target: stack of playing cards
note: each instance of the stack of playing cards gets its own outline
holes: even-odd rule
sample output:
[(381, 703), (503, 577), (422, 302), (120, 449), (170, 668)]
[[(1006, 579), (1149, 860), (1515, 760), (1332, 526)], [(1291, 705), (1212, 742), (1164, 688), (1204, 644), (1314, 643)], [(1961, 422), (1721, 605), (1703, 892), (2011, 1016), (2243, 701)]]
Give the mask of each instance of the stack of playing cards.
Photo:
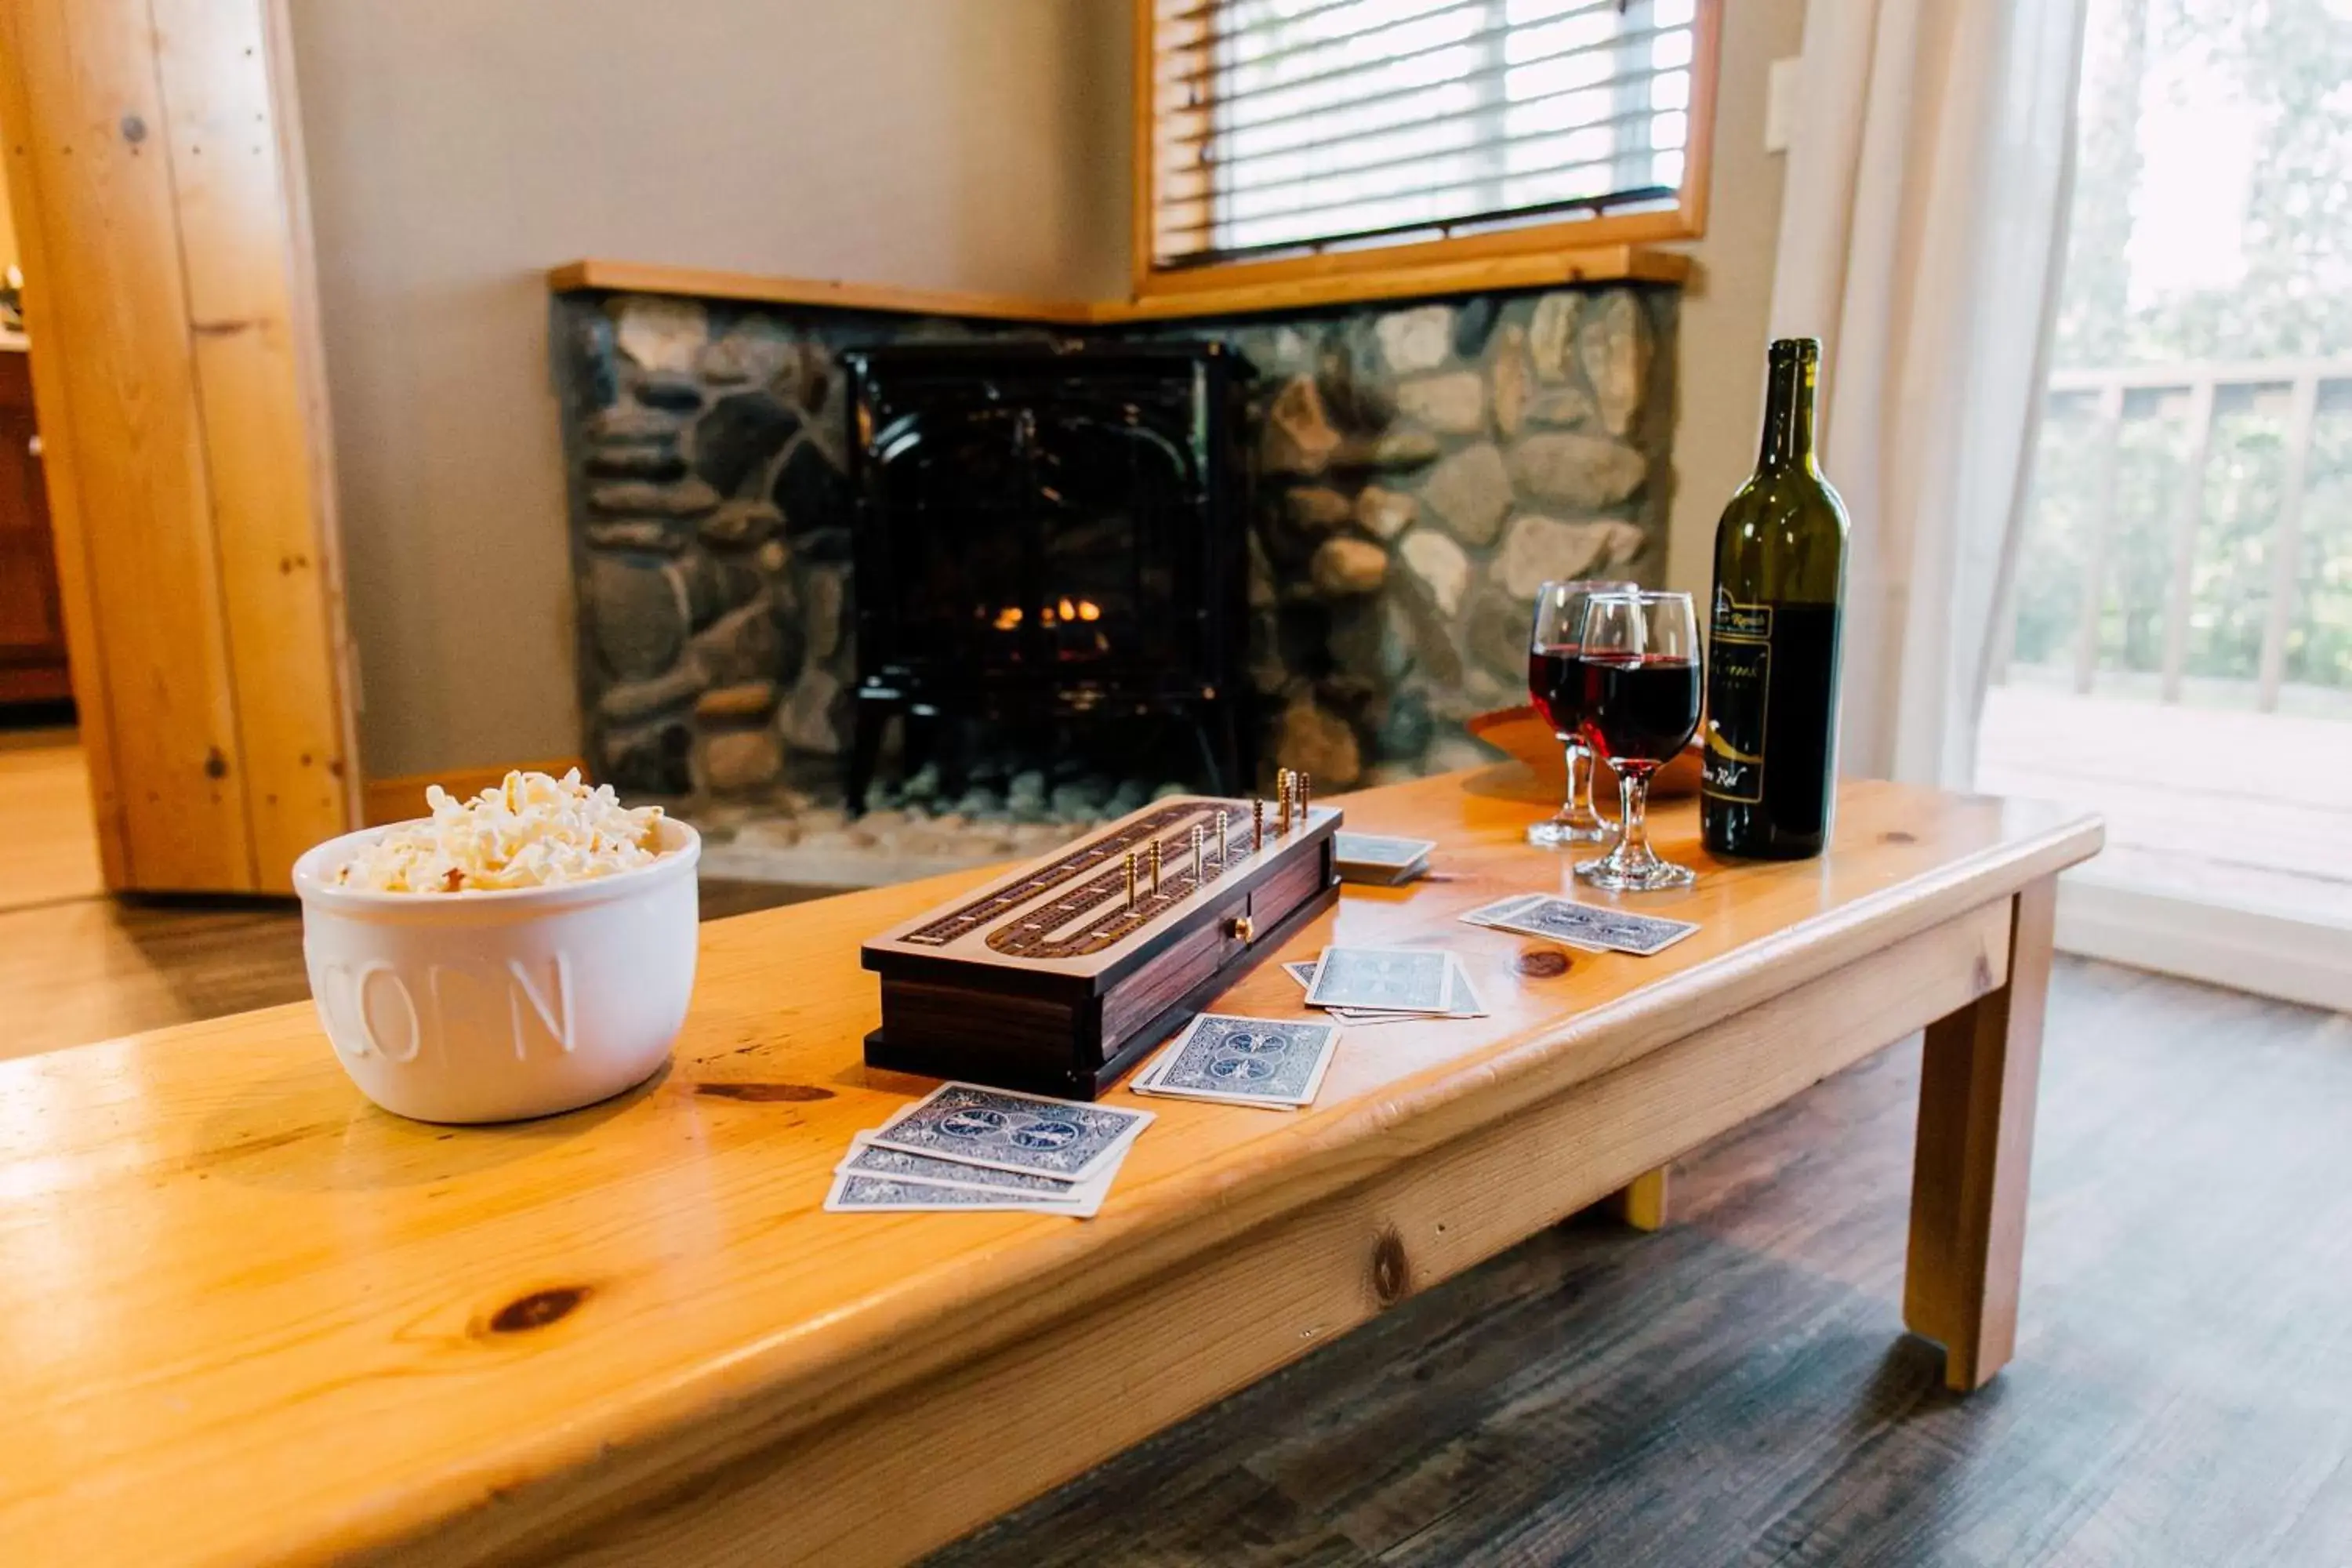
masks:
[(1695, 923), (1584, 904), (1551, 895), (1529, 894), (1499, 900), (1469, 911), (1461, 917), (1466, 923), (1517, 932), (1594, 952), (1616, 952), (1643, 956), (1653, 955), (1700, 929)]
[(1428, 870), (1428, 857), (1436, 846), (1433, 841), (1340, 831), (1334, 836), (1334, 864), (1341, 880), (1362, 884), (1397, 886), (1414, 879)]
[(1286, 963), (1283, 967), (1307, 992), (1307, 1002), (1349, 1024), (1381, 1024), (1438, 1016), (1456, 1018), (1485, 1016), (1486, 1011), (1457, 958), (1443, 949), (1328, 948), (1318, 961)]
[(1129, 1085), (1135, 1092), (1291, 1110), (1310, 1104), (1318, 1093), (1340, 1033), (1333, 1025), (1304, 1020), (1279, 1020), (1208, 1014), (1197, 1016)]
[(1082, 1102), (1072, 1102), (951, 1081), (872, 1131), (858, 1133), (836, 1173), (824, 1207), (834, 1212), (1008, 1210), (1092, 1217), (1138, 1135), (1153, 1119), (1153, 1112)]

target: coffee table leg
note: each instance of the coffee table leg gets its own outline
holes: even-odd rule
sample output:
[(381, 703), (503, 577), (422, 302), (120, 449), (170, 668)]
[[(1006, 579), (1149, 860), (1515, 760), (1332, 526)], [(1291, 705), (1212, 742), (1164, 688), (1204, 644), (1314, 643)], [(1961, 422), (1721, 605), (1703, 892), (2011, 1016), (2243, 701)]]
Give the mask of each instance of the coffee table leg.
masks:
[(2043, 1016), (2053, 956), (2055, 879), (2045, 879), (2022, 889), (2013, 900), (2007, 984), (1928, 1026), (1926, 1036), (1916, 1142), (1904, 1317), (1911, 1331), (1945, 1346), (1947, 1386), (1964, 1393), (1983, 1386), (2009, 1361), (2013, 1350)]
[(1619, 1220), (1635, 1229), (1645, 1232), (1657, 1231), (1667, 1223), (1669, 1209), (1669, 1167), (1662, 1165), (1640, 1175), (1607, 1199), (1610, 1209)]

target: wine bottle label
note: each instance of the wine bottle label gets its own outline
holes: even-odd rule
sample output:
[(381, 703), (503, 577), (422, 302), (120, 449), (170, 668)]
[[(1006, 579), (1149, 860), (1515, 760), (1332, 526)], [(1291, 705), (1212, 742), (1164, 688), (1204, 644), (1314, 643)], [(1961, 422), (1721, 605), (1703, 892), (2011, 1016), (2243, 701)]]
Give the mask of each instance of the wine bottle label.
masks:
[(1719, 592), (1715, 604), (1712, 632), (1714, 647), (1708, 665), (1706, 733), (1702, 775), (1702, 794), (1725, 801), (1755, 804), (1762, 802), (1771, 656), (1772, 606), (1740, 605)]

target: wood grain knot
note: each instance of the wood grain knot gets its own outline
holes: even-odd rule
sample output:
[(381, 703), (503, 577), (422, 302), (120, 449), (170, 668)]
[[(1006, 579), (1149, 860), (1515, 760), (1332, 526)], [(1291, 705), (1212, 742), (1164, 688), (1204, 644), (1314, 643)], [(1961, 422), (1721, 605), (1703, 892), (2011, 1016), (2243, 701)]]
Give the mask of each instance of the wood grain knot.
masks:
[(709, 1097), (751, 1102), (806, 1102), (834, 1098), (835, 1091), (814, 1086), (788, 1083), (706, 1083), (696, 1085), (696, 1092)]
[(222, 751), (216, 746), (208, 751), (204, 765), (204, 772), (210, 779), (218, 780), (226, 777), (229, 770), (227, 760)]
[(1980, 994), (1990, 992), (1995, 987), (1990, 957), (1980, 952), (1977, 956), (1972, 973), (1974, 990)]
[(1916, 836), (1906, 830), (1895, 829), (1885, 832), (1881, 837), (1881, 841), (1887, 844), (1903, 845), (1917, 843)]
[(1542, 979), (1554, 978), (1568, 973), (1571, 963), (1566, 954), (1554, 949), (1523, 951), (1517, 960), (1516, 966), (1519, 973), (1529, 978)]
[(490, 1318), (488, 1327), (493, 1333), (507, 1334), (529, 1331), (552, 1324), (576, 1310), (592, 1293), (587, 1286), (555, 1288), (530, 1292), (507, 1304)]
[(1371, 1279), (1376, 1297), (1383, 1306), (1391, 1305), (1404, 1298), (1412, 1290), (1410, 1264), (1402, 1237), (1392, 1229), (1382, 1233), (1374, 1246), (1371, 1260)]

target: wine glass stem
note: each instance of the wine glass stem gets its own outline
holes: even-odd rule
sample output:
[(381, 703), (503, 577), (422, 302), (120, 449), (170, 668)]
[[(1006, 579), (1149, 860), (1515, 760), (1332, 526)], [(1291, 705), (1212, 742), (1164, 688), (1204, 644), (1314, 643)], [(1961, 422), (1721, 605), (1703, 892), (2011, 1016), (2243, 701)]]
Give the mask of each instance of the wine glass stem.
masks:
[(1563, 741), (1567, 788), (1560, 815), (1562, 821), (1573, 821), (1579, 817), (1579, 806), (1586, 800), (1590, 787), (1588, 776), (1580, 776), (1580, 763), (1583, 759), (1584, 750), (1578, 739), (1571, 735)]
[(1614, 763), (1611, 763), (1619, 782), (1621, 836), (1617, 856), (1633, 864), (1646, 863), (1652, 853), (1646, 840), (1646, 798), (1649, 775), (1647, 768), (1634, 768)]

